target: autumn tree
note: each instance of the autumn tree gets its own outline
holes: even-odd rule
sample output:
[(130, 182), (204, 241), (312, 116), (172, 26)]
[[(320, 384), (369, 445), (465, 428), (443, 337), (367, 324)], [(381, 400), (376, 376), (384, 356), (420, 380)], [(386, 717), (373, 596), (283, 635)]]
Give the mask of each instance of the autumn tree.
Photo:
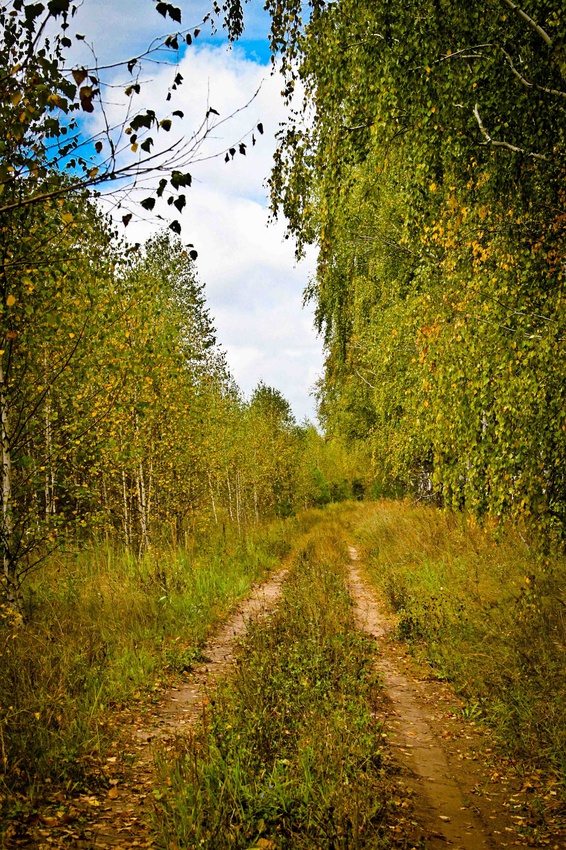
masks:
[(286, 216), (300, 252), (307, 241), (319, 245), (318, 273), (308, 291), (327, 344), (327, 368), (321, 390), (321, 408), (330, 427), (369, 440), (379, 474), (455, 505), (526, 519), (544, 535), (564, 528), (566, 497), (563, 474), (565, 445), (563, 343), (565, 318), (563, 306), (566, 143), (565, 35), (560, 3), (522, 5), (505, 0), (474, 8), (458, 2), (433, 7), (420, 2), (382, 6), (345, 0), (335, 3), (312, 3), (306, 20), (287, 2), (274, 7), (273, 43), (283, 51), (289, 97), (298, 78), (306, 99), (283, 131), (271, 183), (274, 208)]

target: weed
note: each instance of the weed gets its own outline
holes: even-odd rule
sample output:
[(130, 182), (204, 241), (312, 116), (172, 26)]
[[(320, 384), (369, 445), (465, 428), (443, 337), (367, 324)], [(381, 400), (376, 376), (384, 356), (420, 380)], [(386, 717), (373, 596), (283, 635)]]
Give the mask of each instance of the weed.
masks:
[(449, 679), (468, 703), (463, 712), (471, 719), (483, 718), (492, 724), (509, 753), (543, 770), (554, 770), (566, 781), (566, 671), (563, 660), (566, 643), (566, 621), (562, 590), (566, 577), (566, 562), (559, 556), (543, 561), (529, 550), (521, 536), (509, 529), (482, 527), (465, 515), (402, 503), (385, 501), (360, 509), (357, 533), (366, 551), (369, 576), (398, 616), (399, 633), (421, 657), (426, 659), (438, 677)]
[(157, 805), (157, 829), (162, 846), (199, 847), (218, 850), (254, 847), (279, 848), (382, 848), (390, 846), (385, 831), (392, 788), (384, 767), (381, 746), (383, 730), (376, 716), (375, 705), (379, 687), (367, 642), (354, 628), (351, 603), (344, 586), (344, 543), (326, 528), (324, 536), (318, 529), (313, 541), (299, 553), (278, 611), (252, 625), (242, 646), (235, 676), (219, 689), (214, 706), (205, 714), (203, 726), (189, 741), (179, 742), (174, 764), (161, 764), (163, 781)]

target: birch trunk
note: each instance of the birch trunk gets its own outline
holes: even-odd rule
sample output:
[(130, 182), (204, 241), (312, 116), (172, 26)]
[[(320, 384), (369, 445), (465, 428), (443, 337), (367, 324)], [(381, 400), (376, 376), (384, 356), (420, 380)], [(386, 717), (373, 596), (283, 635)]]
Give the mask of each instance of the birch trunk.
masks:
[(21, 612), (22, 608), (22, 600), (13, 550), (13, 512), (12, 491), (12, 466), (11, 449), (8, 431), (8, 403), (5, 378), (1, 361), (0, 362), (0, 430), (2, 473), (1, 491), (2, 497), (1, 537), (3, 569), (6, 599), (9, 605)]
[(233, 521), (234, 517), (233, 518), (232, 502), (232, 498), (230, 482), (228, 471), (227, 471), (226, 475), (228, 495), (228, 503), (230, 519)]
[(215, 501), (210, 471), (206, 474), (208, 475), (208, 480), (211, 500), (215, 522), (216, 525), (218, 525), (218, 518)]
[(122, 468), (122, 478), (123, 500), (123, 516), (124, 538), (126, 549), (129, 549), (131, 545), (131, 529), (129, 517), (127, 487), (125, 470)]
[(236, 473), (236, 515), (237, 519), (238, 535), (241, 536), (241, 529), (240, 506), (240, 475), (238, 470)]
[(138, 503), (141, 535), (140, 538), (140, 555), (149, 549), (148, 520), (147, 511), (146, 485), (145, 485), (143, 465), (140, 461), (137, 476), (137, 487)]

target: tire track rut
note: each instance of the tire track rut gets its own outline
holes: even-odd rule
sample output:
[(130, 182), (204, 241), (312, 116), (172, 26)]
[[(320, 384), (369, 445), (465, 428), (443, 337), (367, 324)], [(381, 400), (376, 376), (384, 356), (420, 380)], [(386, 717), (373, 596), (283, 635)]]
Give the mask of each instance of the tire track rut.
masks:
[[(517, 832), (507, 815), (493, 798), (498, 793), (490, 790), (491, 796), (482, 795), (481, 806), (470, 798), (487, 774), (485, 764), (467, 764), (459, 750), (457, 760), (439, 735), (455, 738), (454, 722), (450, 731), (443, 731), (441, 701), (450, 698), (439, 684), (427, 693), (422, 683), (406, 675), (386, 639), (393, 626), (392, 619), (385, 614), (374, 592), (362, 577), (358, 565), (359, 553), (350, 545), (349, 590), (355, 604), (355, 619), (359, 628), (377, 641), (376, 667), (382, 676), (388, 707), (385, 723), (394, 750), (412, 791), (415, 815), (426, 831), (425, 842), (429, 850), (450, 847), (459, 850), (493, 850), (500, 847), (527, 846), (527, 842)], [(471, 738), (459, 728), (462, 737)], [(481, 747), (479, 735), (474, 742)]]
[(152, 713), (147, 725), (132, 730), (132, 745), (128, 749), (128, 755), (135, 754), (135, 765), (128, 783), (111, 790), (96, 818), (86, 829), (85, 842), (76, 843), (76, 847), (104, 850), (111, 848), (138, 848), (154, 846), (147, 825), (148, 806), (155, 784), (155, 747), (164, 746), (178, 735), (185, 734), (206, 710), (207, 696), (221, 679), (228, 675), (233, 664), (236, 643), (245, 633), (250, 621), (259, 617), (269, 615), (277, 604), (288, 570), (284, 568), (276, 572), (270, 579), (254, 588), (249, 596), (243, 600), (225, 622), (211, 637), (203, 649), (203, 661), (194, 665), (186, 682), (179, 687), (171, 689)]

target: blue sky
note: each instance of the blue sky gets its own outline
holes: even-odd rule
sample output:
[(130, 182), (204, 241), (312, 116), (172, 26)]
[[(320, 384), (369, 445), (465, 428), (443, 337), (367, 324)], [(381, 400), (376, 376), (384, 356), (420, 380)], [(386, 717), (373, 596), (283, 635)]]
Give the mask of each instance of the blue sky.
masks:
[[(248, 108), (226, 122), (205, 141), (197, 158), (215, 153), (247, 135), (261, 121), (266, 131), (255, 147), (248, 146), (246, 157), (237, 155), (228, 165), (218, 158), (190, 165), (193, 182), (182, 217), (183, 236), (199, 250), (198, 269), (218, 331), (218, 338), (227, 352), (232, 374), (247, 396), (260, 380), (281, 390), (289, 400), (297, 418), (314, 418), (314, 402), (309, 392), (322, 368), (321, 342), (314, 333), (311, 312), (302, 308), (302, 293), (315, 264), (314, 250), (299, 266), (295, 265), (292, 242), (284, 239), (283, 223), (269, 226), (265, 183), (270, 171), (276, 133), (287, 112), (280, 96), (283, 81), (271, 72), (267, 35), (269, 23), (261, 2), (254, 0), (245, 6), (247, 24), (243, 39), (231, 49), (221, 32), (214, 38), (205, 27), (193, 45), (167, 60), (175, 65), (148, 65), (141, 74), (142, 92), (136, 107), (151, 105), (157, 112), (165, 106), (165, 96), (171, 84), (173, 71), (182, 73), (184, 80), (166, 109), (182, 109), (185, 118), (177, 120), (164, 142), (193, 132), (210, 105), (224, 118), (247, 102), (261, 83), (259, 95)], [(130, 59), (145, 49), (152, 39), (177, 27), (156, 13), (153, 0), (85, 0), (72, 24), (72, 32), (84, 33), (94, 45), (99, 65)], [(129, 81), (129, 74), (124, 69), (106, 72), (106, 80), (116, 87), (105, 90), (109, 117), (119, 121), (127, 104), (122, 85)], [(183, 11), (183, 26), (198, 26), (209, 6), (204, 2), (179, 3)], [(160, 225), (157, 220), (134, 220), (128, 227), (128, 237), (141, 241)], [(79, 65), (85, 60), (77, 53), (73, 58)], [(101, 116), (91, 118), (93, 130)]]

